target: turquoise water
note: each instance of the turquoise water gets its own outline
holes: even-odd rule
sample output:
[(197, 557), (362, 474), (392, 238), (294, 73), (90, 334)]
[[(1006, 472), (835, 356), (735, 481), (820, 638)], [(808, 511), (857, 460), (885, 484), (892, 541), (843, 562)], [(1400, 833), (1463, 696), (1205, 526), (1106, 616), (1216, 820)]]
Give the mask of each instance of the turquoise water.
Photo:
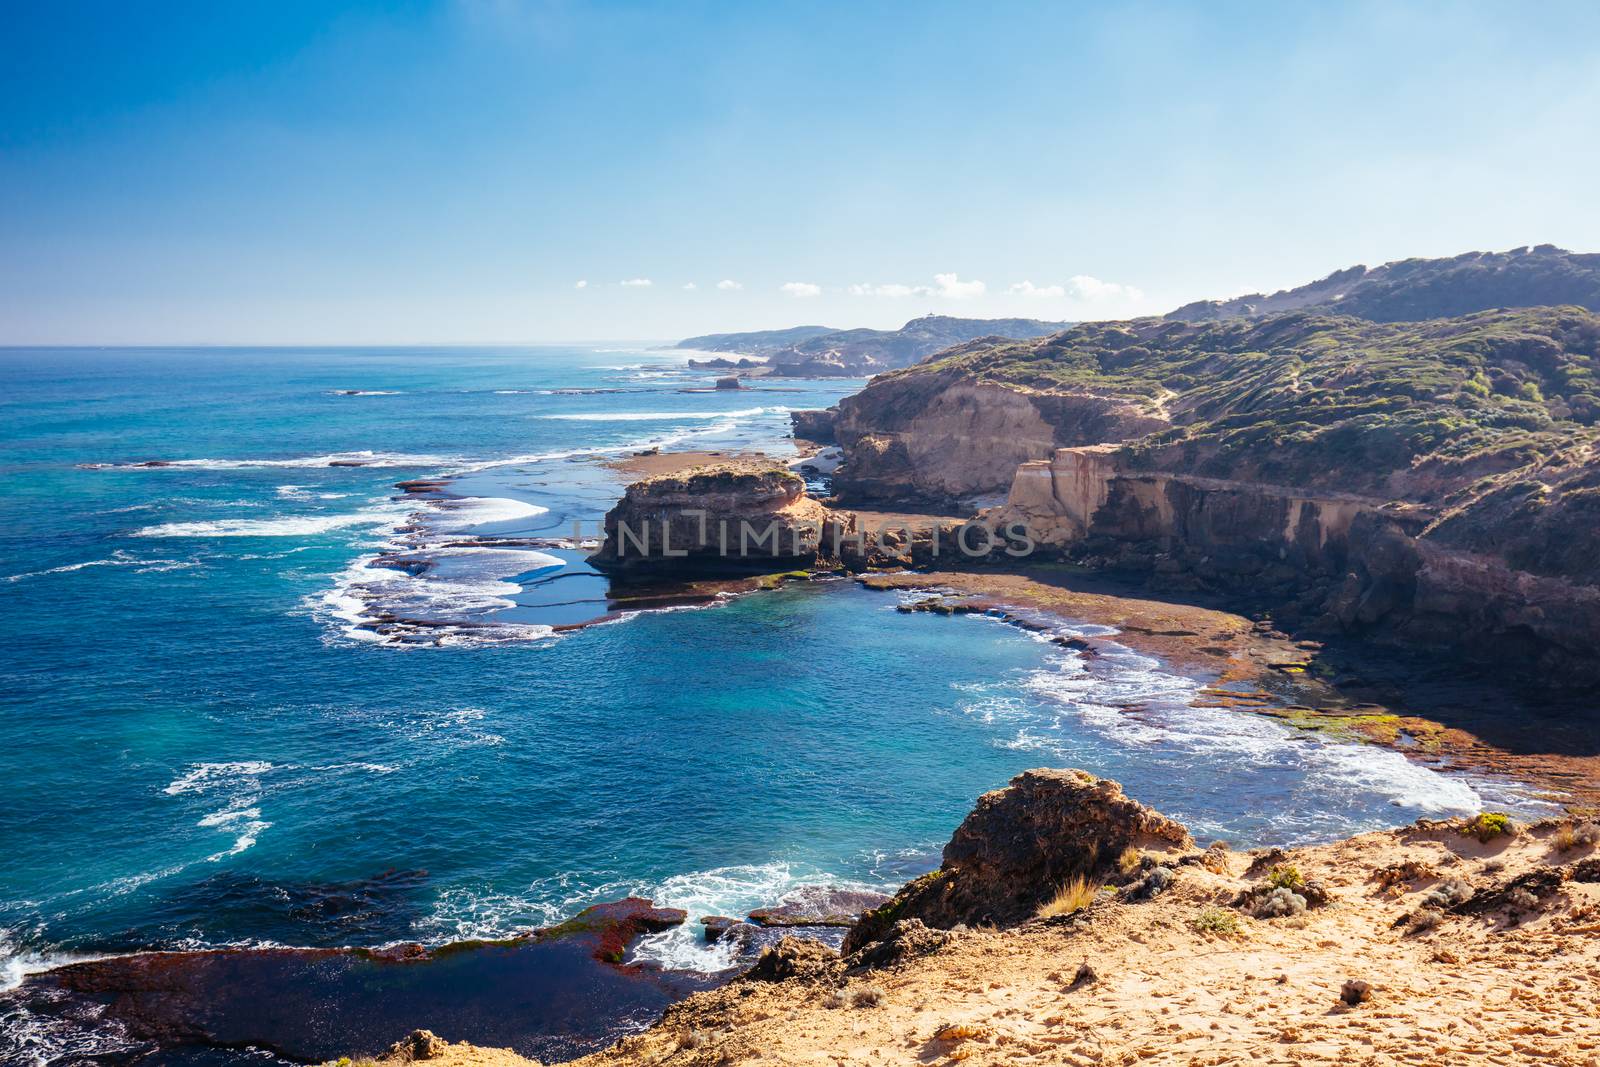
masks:
[[(975, 797), (1030, 765), (1080, 765), (1102, 773), (1208, 836), (1246, 845), (1315, 839), (1518, 799), (1511, 787), (1433, 772), (1386, 751), (1301, 736), (1268, 720), (1186, 706), (1198, 683), (1128, 651), (1093, 663), (996, 620), (896, 613), (894, 598), (841, 580), (788, 587), (705, 608), (658, 611), (557, 635), (549, 621), (593, 614), (599, 593), (578, 548), (528, 538), (568, 538), (575, 518), (591, 531), (622, 485), (600, 461), (652, 443), (787, 451), (787, 409), (828, 405), (860, 382), (782, 382), (731, 395), (706, 391), (712, 376), (685, 370), (680, 352), (550, 346), (529, 349), (0, 351), (1, 587), (6, 594), (0, 716), (0, 951), (10, 978), (75, 953), (246, 943), (360, 944), (498, 934), (554, 920), (594, 901), (637, 891), (702, 915), (770, 904), (806, 882), (891, 887), (928, 866)], [(651, 939), (643, 957), (711, 970), (727, 963), (683, 931)], [(392, 499), (396, 480), (454, 473), (455, 506)], [(394, 545), (442, 561), (424, 578), (368, 564)], [(384, 611), (439, 625), (375, 627)], [(483, 533), (519, 542), (484, 548)]]

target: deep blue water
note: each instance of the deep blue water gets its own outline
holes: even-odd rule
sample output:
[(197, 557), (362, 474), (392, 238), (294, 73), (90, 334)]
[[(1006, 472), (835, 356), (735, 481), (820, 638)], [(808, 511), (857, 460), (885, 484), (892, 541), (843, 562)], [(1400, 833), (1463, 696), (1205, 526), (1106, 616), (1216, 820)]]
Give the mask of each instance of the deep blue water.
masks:
[[(702, 609), (664, 611), (552, 636), (553, 605), (594, 596), (577, 551), (457, 548), (429, 579), (366, 564), (418, 525), (434, 546), (467, 533), (561, 536), (580, 518), (591, 531), (622, 485), (600, 461), (652, 442), (787, 451), (787, 409), (828, 405), (860, 382), (778, 382), (734, 395), (704, 391), (712, 376), (684, 370), (681, 353), (549, 346), (523, 349), (15, 350), (0, 352), (0, 588), (6, 593), (0, 683), (0, 953), (13, 975), (70, 953), (239, 943), (342, 944), (503, 933), (565, 916), (589, 902), (638, 891), (697, 913), (740, 913), (810, 881), (892, 886), (927, 866), (976, 796), (1030, 765), (1079, 765), (1107, 775), (1197, 830), (1242, 845), (1324, 838), (1507, 799), (1496, 785), (1433, 773), (1387, 751), (1306, 737), (1269, 720), (1186, 706), (1197, 684), (1131, 652), (1084, 665), (1073, 653), (993, 620), (896, 613), (894, 598), (840, 581), (791, 586)], [(451, 473), (468, 506), (451, 511), (393, 498), (395, 480)], [(362, 628), (372, 612), (398, 607), (447, 621), (497, 624), (395, 635)], [(719, 965), (686, 931), (657, 938), (641, 951), (684, 966)], [(366, 903), (352, 912), (315, 906), (345, 889)]]

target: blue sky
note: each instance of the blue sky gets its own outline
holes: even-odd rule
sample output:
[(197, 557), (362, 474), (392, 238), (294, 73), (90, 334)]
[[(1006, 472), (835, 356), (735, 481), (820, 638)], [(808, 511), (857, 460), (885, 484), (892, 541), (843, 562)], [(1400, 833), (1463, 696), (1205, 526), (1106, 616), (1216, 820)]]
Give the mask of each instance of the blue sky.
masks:
[(333, 3), (62, 3), (8, 4), (0, 62), (0, 343), (412, 343), (675, 337), (702, 331), (813, 323), (888, 326), (924, 312), (1099, 319), (1165, 310), (1191, 299), (1297, 284), (1350, 264), (1546, 242), (1600, 251), (1600, 3), (803, 4)]

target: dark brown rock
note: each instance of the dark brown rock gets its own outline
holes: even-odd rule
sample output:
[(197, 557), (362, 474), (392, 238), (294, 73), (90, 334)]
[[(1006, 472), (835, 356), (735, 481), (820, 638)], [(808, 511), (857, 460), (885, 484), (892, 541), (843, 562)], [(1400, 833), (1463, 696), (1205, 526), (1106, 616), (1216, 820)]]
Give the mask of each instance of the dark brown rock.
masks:
[(866, 915), (847, 935), (844, 950), (847, 954), (886, 936), (895, 922), (914, 917), (935, 928), (980, 924), (1013, 925), (1033, 917), (1041, 904), (1060, 886), (1074, 877), (1105, 878), (1112, 872), (1118, 856), (1129, 846), (1154, 849), (1185, 848), (1193, 845), (1185, 827), (1124, 795), (1118, 783), (1077, 770), (1034, 769), (1014, 777), (1006, 788), (983, 795), (944, 849), (941, 868), (908, 884), (887, 904)]
[(776, 945), (766, 950), (751, 969), (742, 977), (750, 981), (780, 981), (794, 979), (814, 982), (836, 980), (844, 968), (838, 954), (819, 942), (786, 936)]

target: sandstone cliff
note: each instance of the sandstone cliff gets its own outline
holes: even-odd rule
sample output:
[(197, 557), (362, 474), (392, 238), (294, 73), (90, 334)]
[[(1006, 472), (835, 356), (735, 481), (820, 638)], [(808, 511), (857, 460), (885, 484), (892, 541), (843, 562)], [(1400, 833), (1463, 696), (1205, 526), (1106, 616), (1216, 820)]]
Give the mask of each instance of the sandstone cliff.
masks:
[(809, 566), (816, 561), (830, 512), (806, 494), (804, 479), (782, 467), (720, 465), (650, 478), (629, 485), (623, 498), (604, 519), (605, 541), (589, 562), (617, 578), (636, 580), (668, 576), (767, 573)]
[[(1021, 465), (1006, 504), (983, 515), (996, 530), (1021, 523), (1044, 553), (1206, 585), (1251, 596), (1274, 609), (1280, 621), (1313, 629), (1361, 633), (1413, 646), (1468, 652), (1551, 684), (1600, 685), (1600, 586), (1592, 579), (1593, 563), (1559, 553), (1530, 559), (1545, 574), (1515, 567), (1510, 544), (1540, 540), (1541, 534), (1515, 522), (1498, 552), (1472, 551), (1452, 523), (1486, 536), (1486, 524), (1458, 514), (1446, 522), (1434, 506), (1133, 468), (1117, 446), (1059, 450), (1053, 458)], [(1567, 545), (1583, 545), (1592, 538), (1592, 529), (1572, 533)]]
[(877, 378), (861, 392), (841, 401), (831, 427), (847, 458), (835, 477), (834, 490), (843, 502), (951, 505), (1005, 491), (1019, 463), (1050, 456), (1057, 447), (1138, 437), (1169, 425), (1154, 405), (1136, 398), (1102, 395), (1086, 389), (1025, 386), (972, 378), (957, 367), (943, 370)]
[(983, 503), (987, 494), (1009, 493), (1008, 505), (985, 516), (995, 527), (1025, 521), (1041, 545), (1074, 558), (1159, 575), (1164, 582), (1247, 592), (1290, 623), (1318, 623), (1433, 648), (1507, 653), (1536, 678), (1584, 684), (1600, 681), (1600, 614), (1600, 317), (1577, 308), (1539, 308), (1417, 323), (1386, 324), (1304, 313), (1196, 324), (1155, 320), (1089, 324), (1032, 342), (967, 344), (909, 370), (881, 376), (839, 405), (832, 425), (845, 457), (834, 484), (842, 501)]

